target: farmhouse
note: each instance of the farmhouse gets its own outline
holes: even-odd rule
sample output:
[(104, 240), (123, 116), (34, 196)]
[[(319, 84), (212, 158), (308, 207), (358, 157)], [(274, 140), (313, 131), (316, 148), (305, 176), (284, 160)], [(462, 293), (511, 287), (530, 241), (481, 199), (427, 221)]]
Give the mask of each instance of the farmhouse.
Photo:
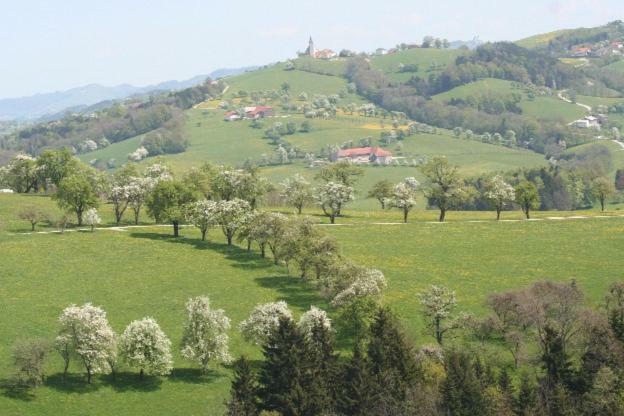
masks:
[(570, 124), (578, 128), (582, 128), (587, 129), (591, 128), (596, 129), (600, 129), (600, 123), (598, 118), (593, 116), (588, 116), (581, 119), (575, 121)]
[(571, 54), (572, 57), (585, 57), (590, 55), (592, 51), (591, 48), (587, 47), (576, 47), (572, 49)]
[(357, 164), (364, 164), (372, 162), (378, 162), (386, 165), (392, 161), (392, 155), (390, 152), (378, 147), (359, 147), (361, 148), (340, 149), (337, 154), (337, 161), (348, 160)]
[(255, 119), (273, 116), (274, 114), (273, 108), (269, 106), (255, 106), (251, 107), (244, 107), (243, 111), (245, 115), (241, 116), (242, 112), (236, 111), (230, 111), (225, 114), (224, 119), (226, 121), (234, 121), (244, 119)]

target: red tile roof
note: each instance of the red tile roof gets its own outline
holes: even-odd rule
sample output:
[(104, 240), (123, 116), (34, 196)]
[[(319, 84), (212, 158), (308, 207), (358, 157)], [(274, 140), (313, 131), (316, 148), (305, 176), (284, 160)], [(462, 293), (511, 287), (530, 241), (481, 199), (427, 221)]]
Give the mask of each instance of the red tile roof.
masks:
[(377, 157), (384, 157), (391, 156), (391, 153), (385, 150), (378, 147), (362, 147), (360, 148), (340, 149), (338, 152), (338, 157), (354, 157), (361, 156), (374, 155)]

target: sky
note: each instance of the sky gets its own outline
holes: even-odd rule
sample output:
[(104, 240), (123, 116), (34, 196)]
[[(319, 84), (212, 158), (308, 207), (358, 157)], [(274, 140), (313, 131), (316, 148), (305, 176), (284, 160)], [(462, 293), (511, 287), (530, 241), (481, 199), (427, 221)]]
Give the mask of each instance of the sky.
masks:
[(433, 1), (411, 0), (310, 0), (213, 1), (209, 0), (116, 0), (96, 1), (74, 0), (0, 0), (0, 99), (68, 89), (92, 83), (110, 86), (126, 83), (141, 86), (173, 79), (183, 80), (221, 68), (264, 64), (288, 59), (307, 46), (308, 36), (313, 36), (316, 47), (370, 51), (380, 47), (391, 47), (402, 42), (418, 42), (426, 35), (455, 40), (468, 40), (478, 35), (482, 40), (515, 40), (535, 34), (565, 28), (598, 26), (624, 17), (621, 0), (439, 0)]

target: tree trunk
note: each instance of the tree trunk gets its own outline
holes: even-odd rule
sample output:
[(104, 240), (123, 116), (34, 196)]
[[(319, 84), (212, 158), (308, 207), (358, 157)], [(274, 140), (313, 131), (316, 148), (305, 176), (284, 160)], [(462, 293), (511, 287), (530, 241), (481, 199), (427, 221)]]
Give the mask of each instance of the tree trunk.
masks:
[(229, 232), (226, 236), (227, 238), (227, 245), (230, 246), (232, 245), (232, 236)]
[(140, 209), (134, 209), (134, 213), (135, 225), (138, 225), (139, 223), (139, 221)]
[(440, 210), (439, 222), (444, 222), (445, 220), (446, 209), (442, 208)]
[(529, 207), (525, 207), (524, 211), (525, 213), (526, 219), (530, 219), (530, 209)]
[(207, 232), (207, 229), (203, 229), (202, 231), (201, 229), (201, 240), (204, 241), (205, 241)]
[(91, 384), (91, 379), (92, 377), (91, 370), (88, 366), (87, 369), (87, 384)]
[(302, 211), (302, 205), (300, 205), (296, 208), (298, 208), (298, 214), (301, 215)]
[(179, 225), (178, 221), (173, 221), (172, 223), (173, 225), (174, 237), (179, 237)]
[(78, 226), (82, 226), (83, 222), (82, 213), (83, 215), (82, 211), (76, 211), (77, 218), (78, 224)]
[(403, 219), (404, 223), (407, 223), (408, 216), (408, 212), (410, 212), (406, 209), (404, 209), (403, 212)]
[(605, 210), (605, 198), (603, 197), (600, 198), (601, 207), (601, 211), (604, 212)]
[(333, 215), (330, 215), (330, 223), (333, 224), (335, 223), (335, 215), (331, 214)]
[(139, 377), (140, 380), (143, 380), (144, 375), (144, 371), (142, 367), (140, 370)]
[(380, 200), (380, 202), (382, 210), (386, 209), (385, 208), (385, 204), (383, 200)]
[(262, 243), (261, 245), (260, 243), (261, 257), (261, 258), (265, 258), (266, 256), (266, 247), (264, 243)]
[(35, 231), (35, 227), (36, 223), (32, 222), (31, 223), (31, 231), (33, 232)]
[(69, 364), (70, 363), (69, 359), (66, 359), (64, 364), (63, 377), (63, 381), (65, 381), (67, 377), (68, 370)]
[(501, 209), (497, 207), (497, 211), (496, 209), (497, 215), (497, 221), (500, 220)]

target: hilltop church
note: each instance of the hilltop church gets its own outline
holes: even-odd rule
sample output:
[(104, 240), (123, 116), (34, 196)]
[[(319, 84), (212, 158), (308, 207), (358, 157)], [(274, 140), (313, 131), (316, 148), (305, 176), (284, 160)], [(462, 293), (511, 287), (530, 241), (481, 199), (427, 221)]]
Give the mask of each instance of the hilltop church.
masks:
[(330, 49), (325, 49), (319, 50), (315, 49), (314, 43), (312, 37), (310, 37), (308, 46), (304, 53), (299, 56), (306, 56), (317, 59), (331, 59), (337, 57), (337, 53)]

